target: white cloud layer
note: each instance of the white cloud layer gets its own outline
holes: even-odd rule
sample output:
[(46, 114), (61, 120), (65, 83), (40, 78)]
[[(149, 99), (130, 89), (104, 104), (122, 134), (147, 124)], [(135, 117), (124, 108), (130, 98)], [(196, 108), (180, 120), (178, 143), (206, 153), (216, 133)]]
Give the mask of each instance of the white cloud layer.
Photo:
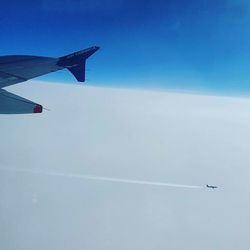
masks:
[(250, 245), (249, 230), (250, 219), (249, 217), (250, 203), (248, 196), (250, 188), (250, 155), (250, 99), (132, 90), (45, 84), (34, 82), (10, 87), (11, 91), (40, 103), (52, 110), (39, 115), (5, 116), (0, 117), (2, 131), (0, 149), (2, 153), (0, 163), (1, 167), (11, 167), (36, 171), (89, 175), (157, 182), (165, 182), (195, 185), (215, 184), (219, 186), (219, 190), (197, 189), (183, 189), (103, 182), (96, 180), (69, 179), (62, 176), (48, 176), (22, 172), (16, 173), (0, 170), (0, 230), (1, 234), (0, 249), (10, 250), (17, 249), (63, 249), (183, 249), (202, 250), (219, 249), (246, 249)]

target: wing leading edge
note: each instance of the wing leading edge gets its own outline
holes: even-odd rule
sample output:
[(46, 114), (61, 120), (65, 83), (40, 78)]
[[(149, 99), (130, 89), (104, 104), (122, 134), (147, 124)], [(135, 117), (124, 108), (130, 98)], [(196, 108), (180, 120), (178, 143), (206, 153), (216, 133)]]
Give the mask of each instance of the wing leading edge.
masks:
[(25, 55), (3, 56), (0, 57), (0, 114), (14, 114), (37, 113), (42, 113), (42, 106), (31, 101), (27, 100), (23, 98), (10, 93), (2, 89), (7, 86), (26, 81), (33, 78), (63, 69), (67, 69), (73, 74), (77, 81), (81, 82), (85, 82), (85, 70), (86, 60), (100, 48), (96, 46), (88, 48), (62, 57), (56, 58), (49, 57), (31, 56)]

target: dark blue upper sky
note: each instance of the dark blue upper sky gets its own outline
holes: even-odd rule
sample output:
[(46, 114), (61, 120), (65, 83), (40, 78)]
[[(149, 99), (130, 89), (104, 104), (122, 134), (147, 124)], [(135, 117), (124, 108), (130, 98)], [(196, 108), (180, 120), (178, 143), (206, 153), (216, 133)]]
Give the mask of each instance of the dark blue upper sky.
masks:
[[(250, 93), (250, 27), (250, 2), (246, 0), (150, 0), (146, 1), (118, 0), (79, 0), (75, 1), (71, 0), (25, 0), (21, 1), (4, 1), (1, 5), (0, 15), (1, 41), (0, 54), (29, 54), (53, 56), (60, 56), (93, 45), (101, 46), (102, 50), (97, 53), (90, 61), (87, 74), (88, 83), (93, 84), (123, 86), (202, 90), (237, 93)], [(74, 81), (69, 74), (61, 73), (55, 73), (43, 79), (66, 81)]]

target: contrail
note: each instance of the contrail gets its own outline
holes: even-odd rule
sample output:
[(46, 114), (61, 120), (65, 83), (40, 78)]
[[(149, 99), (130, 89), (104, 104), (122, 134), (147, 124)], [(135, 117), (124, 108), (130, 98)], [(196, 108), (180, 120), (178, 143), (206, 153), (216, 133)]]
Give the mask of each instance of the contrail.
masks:
[(91, 180), (109, 182), (119, 183), (132, 184), (143, 185), (158, 186), (167, 187), (184, 188), (199, 189), (204, 188), (203, 186), (189, 185), (178, 184), (161, 182), (149, 181), (140, 180), (128, 179), (119, 178), (107, 177), (91, 175), (74, 174), (66, 173), (62, 173), (50, 172), (38, 170), (25, 169), (13, 168), (0, 167), (0, 170), (16, 172), (33, 174), (60, 177), (75, 179), (87, 180)]

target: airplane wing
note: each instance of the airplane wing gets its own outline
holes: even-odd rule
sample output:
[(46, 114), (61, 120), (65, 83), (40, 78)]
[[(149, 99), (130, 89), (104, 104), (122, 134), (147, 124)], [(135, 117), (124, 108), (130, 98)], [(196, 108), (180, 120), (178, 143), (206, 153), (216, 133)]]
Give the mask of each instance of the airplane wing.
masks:
[[(12, 85), (17, 83), (24, 82), (30, 79), (66, 68), (70, 71), (79, 82), (85, 82), (85, 66), (87, 58), (96, 52), (100, 47), (95, 46), (61, 57), (57, 58), (36, 56), (22, 55), (2, 56), (0, 58), (0, 114), (13, 114), (32, 113), (41, 113), (39, 112), (31, 112), (38, 104), (32, 102), (21, 97), (15, 95), (3, 90), (2, 88)], [(36, 111), (42, 111), (42, 107), (40, 104), (39, 107)]]
[(16, 95), (5, 90), (1, 89), (0, 90), (0, 114), (24, 114), (37, 113), (41, 113), (43, 109), (44, 108), (40, 105), (24, 98)]

